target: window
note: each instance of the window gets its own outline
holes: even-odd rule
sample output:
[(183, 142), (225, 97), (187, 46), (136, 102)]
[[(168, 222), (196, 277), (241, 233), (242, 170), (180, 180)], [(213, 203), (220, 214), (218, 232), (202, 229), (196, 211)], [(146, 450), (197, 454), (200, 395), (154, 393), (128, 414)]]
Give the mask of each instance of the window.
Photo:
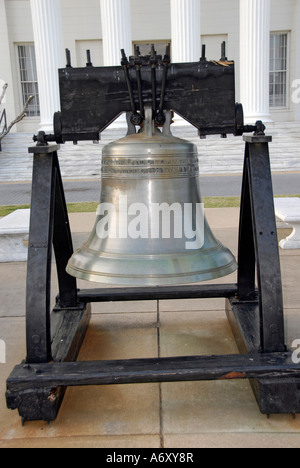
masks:
[(34, 45), (18, 45), (18, 55), (20, 74), (22, 97), (22, 103), (24, 106), (26, 102), (30, 95), (34, 95), (35, 99), (30, 103), (27, 109), (27, 116), (32, 117), (40, 116), (39, 98), (38, 89), (38, 85), (36, 65), (35, 52)]
[(270, 47), (270, 107), (287, 107), (287, 71), (288, 39), (288, 34), (283, 34), (278, 33), (274, 34), (271, 34)]

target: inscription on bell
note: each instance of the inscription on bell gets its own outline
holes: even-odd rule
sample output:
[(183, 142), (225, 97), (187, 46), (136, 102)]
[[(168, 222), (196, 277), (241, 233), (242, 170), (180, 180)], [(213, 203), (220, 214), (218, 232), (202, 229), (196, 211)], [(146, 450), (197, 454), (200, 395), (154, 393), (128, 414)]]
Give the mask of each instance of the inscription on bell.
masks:
[(103, 159), (101, 171), (103, 177), (112, 176), (114, 175), (122, 177), (122, 175), (131, 176), (142, 176), (149, 175), (153, 176), (157, 175), (178, 177), (183, 176), (193, 176), (199, 174), (198, 158), (180, 158), (173, 157), (172, 159), (162, 160), (148, 160), (126, 159)]

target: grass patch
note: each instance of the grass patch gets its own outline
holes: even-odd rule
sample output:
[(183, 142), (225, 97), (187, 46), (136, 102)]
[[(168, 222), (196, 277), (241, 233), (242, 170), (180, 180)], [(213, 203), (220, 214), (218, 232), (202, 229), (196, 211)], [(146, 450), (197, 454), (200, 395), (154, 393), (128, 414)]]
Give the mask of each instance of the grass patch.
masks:
[(203, 201), (205, 208), (223, 208), (240, 207), (240, 197), (205, 197), (204, 196)]
[(96, 212), (96, 210), (99, 204), (98, 202), (84, 202), (80, 203), (73, 203), (67, 204), (68, 212), (71, 213), (93, 212)]
[[(223, 208), (240, 207), (240, 197), (204, 197), (203, 202), (206, 208)], [(96, 212), (97, 207), (99, 203), (97, 202), (83, 202), (81, 203), (71, 203), (67, 204), (68, 212), (71, 213)], [(31, 205), (11, 205), (9, 206), (0, 206), (0, 217), (4, 217), (18, 209), (29, 209)], [(296, 195), (283, 195), (275, 196), (275, 198), (300, 197), (297, 193)]]
[(292, 195), (275, 195), (274, 199), (275, 198), (291, 198), (289, 197), (294, 198), (300, 198), (300, 194), (294, 194)]
[[(223, 208), (240, 207), (241, 198), (239, 197), (205, 197), (204, 196), (203, 201), (205, 208)], [(292, 195), (275, 195), (275, 198), (279, 198), (300, 197), (300, 195), (298, 194), (294, 194)]]
[[(92, 212), (96, 212), (97, 207), (99, 203), (95, 202), (88, 202), (84, 203), (73, 203), (67, 204), (68, 212), (71, 213)], [(10, 205), (8, 206), (0, 206), (0, 217), (2, 217), (6, 216), (15, 211), (19, 209), (30, 209), (30, 205)]]
[(26, 209), (30, 208), (30, 205), (14, 205), (10, 206), (0, 206), (0, 217), (2, 217), (6, 216), (15, 211), (19, 209)]

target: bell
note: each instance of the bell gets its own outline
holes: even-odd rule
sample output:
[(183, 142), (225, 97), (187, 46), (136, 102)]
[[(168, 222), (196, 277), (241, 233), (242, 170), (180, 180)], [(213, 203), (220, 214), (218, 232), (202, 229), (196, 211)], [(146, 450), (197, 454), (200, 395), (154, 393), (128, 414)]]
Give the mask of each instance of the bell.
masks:
[(73, 254), (67, 265), (67, 272), (71, 275), (84, 280), (115, 285), (142, 286), (157, 286), (193, 283), (214, 279), (231, 274), (237, 267), (235, 259), (231, 252), (215, 239), (207, 222), (200, 193), (198, 154), (196, 146), (189, 142), (172, 136), (170, 128), (171, 120), (171, 112), (165, 114), (166, 120), (162, 132), (154, 125), (151, 108), (145, 108), (145, 123), (139, 133), (129, 135), (104, 147), (102, 154), (102, 168), (101, 195), (95, 225), (87, 242)]

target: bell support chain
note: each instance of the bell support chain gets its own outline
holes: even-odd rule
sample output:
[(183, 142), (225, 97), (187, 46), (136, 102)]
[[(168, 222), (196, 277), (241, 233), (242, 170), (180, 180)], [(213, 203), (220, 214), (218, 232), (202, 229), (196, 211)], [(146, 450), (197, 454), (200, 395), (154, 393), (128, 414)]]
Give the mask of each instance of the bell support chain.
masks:
[[(240, 379), (250, 379), (261, 413), (300, 413), (299, 383), (300, 379), (300, 366), (292, 362), (291, 353), (285, 349), (281, 281), (268, 145), (270, 137), (260, 136), (245, 137), (246, 145), (240, 228), (238, 284), (144, 288), (102, 289), (77, 291), (76, 280), (65, 273), (65, 268), (68, 260), (73, 253), (73, 249), (64, 193), (57, 154), (57, 145), (49, 146), (41, 141), (29, 151), (34, 154), (30, 234), (29, 243), (26, 316), (27, 359), (13, 370), (7, 381), (7, 407), (17, 410), (24, 421), (37, 420), (51, 421), (56, 419), (67, 386), (199, 380)], [(241, 354), (230, 356), (201, 356), (118, 361), (76, 362), (90, 319), (90, 302), (192, 298), (210, 298), (223, 296), (226, 300), (226, 312)], [(55, 252), (59, 287), (59, 293), (56, 306), (50, 315), (50, 283), (52, 252), (52, 244)], [(255, 286), (255, 270), (257, 264), (258, 291)]]

